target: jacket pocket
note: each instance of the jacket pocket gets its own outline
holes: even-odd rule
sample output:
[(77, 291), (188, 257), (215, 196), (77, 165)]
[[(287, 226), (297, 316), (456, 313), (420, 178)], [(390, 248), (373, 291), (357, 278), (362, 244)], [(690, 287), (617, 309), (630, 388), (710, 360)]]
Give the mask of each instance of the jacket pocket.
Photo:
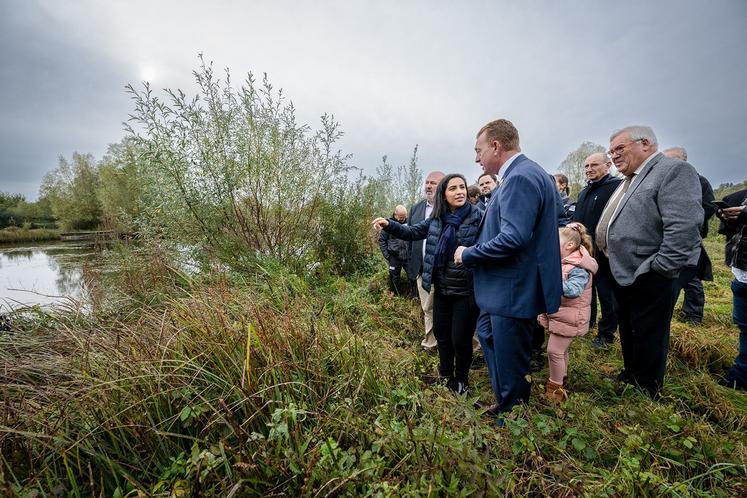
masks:
[(634, 250), (633, 249), (633, 254), (646, 257), (656, 253), (659, 251), (660, 246), (636, 246)]

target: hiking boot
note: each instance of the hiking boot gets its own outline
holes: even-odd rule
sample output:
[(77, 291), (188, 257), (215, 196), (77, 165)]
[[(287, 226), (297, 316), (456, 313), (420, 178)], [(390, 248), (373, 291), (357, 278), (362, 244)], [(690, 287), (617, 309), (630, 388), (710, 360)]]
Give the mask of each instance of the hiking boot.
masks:
[(555, 383), (548, 379), (546, 386), (545, 395), (547, 399), (554, 403), (559, 403), (566, 400), (568, 397), (567, 391), (563, 387), (563, 385)]

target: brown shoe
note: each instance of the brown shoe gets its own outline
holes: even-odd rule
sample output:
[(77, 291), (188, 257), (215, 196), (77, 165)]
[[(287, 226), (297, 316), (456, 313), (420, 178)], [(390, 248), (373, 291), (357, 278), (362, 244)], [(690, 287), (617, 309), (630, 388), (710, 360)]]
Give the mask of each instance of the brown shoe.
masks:
[(559, 384), (553, 382), (548, 379), (546, 386), (545, 395), (547, 399), (553, 402), (558, 403), (565, 401), (568, 397), (567, 391), (563, 387), (563, 385)]

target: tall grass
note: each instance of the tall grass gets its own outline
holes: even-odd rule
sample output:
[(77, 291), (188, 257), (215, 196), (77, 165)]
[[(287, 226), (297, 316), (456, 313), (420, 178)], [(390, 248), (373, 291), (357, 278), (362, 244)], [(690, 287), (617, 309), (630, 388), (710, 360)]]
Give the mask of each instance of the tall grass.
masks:
[(31, 229), (11, 227), (0, 230), (0, 244), (5, 243), (31, 242), (36, 241), (59, 240), (60, 236), (60, 230), (42, 229)]
[(434, 372), (436, 358), (419, 352), (420, 315), (416, 304), (387, 294), (384, 271), (371, 281), (335, 279), (311, 282), (269, 262), (251, 276), (213, 272), (199, 278), (182, 275), (165, 252), (151, 251), (127, 256), (130, 270), (118, 277), (119, 294), (109, 294), (90, 315), (35, 313), (15, 316), (16, 330), (0, 337), (2, 407), (0, 434), (0, 493), (11, 497), (31, 494), (94, 495), (322, 496), (611, 495), (738, 496), (747, 491), (747, 397), (716, 385), (711, 374), (727, 366), (736, 351), (736, 332), (725, 317), (728, 295), (725, 269), (708, 289), (706, 325), (694, 328), (674, 323), (669, 373), (662, 401), (655, 402), (634, 390), (619, 392), (606, 375), (616, 373), (621, 364), (619, 348), (604, 353), (589, 348), (589, 337), (576, 341), (571, 352), (570, 399), (557, 408), (540, 399), (541, 382), (534, 382), (531, 404), (517, 409), (503, 430), (471, 406), (474, 399), (490, 400), (490, 384), (484, 371), (473, 372), (473, 395), (461, 398), (422, 381)]

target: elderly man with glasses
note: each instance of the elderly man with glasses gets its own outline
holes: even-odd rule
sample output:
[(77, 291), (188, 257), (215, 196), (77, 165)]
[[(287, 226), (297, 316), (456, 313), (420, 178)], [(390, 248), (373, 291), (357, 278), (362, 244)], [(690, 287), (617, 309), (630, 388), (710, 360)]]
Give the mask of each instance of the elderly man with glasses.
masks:
[(658, 151), (657, 139), (652, 129), (646, 126), (629, 126), (613, 133), (610, 139), (609, 157), (625, 179), (610, 197), (598, 223), (595, 240), (600, 251), (609, 258), (624, 364), (624, 368), (618, 377), (619, 381), (637, 386), (654, 398), (658, 397), (664, 380), (673, 305), (675, 280), (683, 269), (697, 264), (700, 253), (700, 224), (703, 218), (699, 178), (694, 168), (686, 162), (666, 156)]

